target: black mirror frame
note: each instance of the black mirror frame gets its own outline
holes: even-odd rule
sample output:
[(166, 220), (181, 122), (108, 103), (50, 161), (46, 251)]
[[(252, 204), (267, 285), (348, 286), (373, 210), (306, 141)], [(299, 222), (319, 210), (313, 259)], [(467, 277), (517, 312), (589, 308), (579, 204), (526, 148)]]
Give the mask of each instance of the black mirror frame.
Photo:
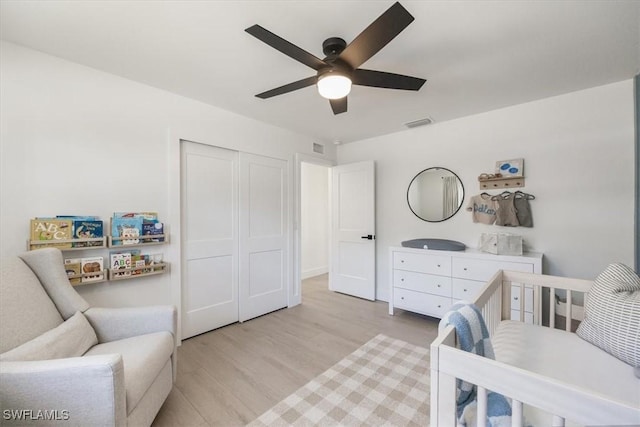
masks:
[[(430, 167), (423, 170), (416, 174), (410, 182), (407, 191), (406, 199), (410, 210), (416, 217), (426, 222), (436, 223), (445, 221), (451, 218), (456, 215), (461, 208), (464, 202), (465, 192), (464, 186), (459, 176), (448, 168), (440, 167)], [(460, 203), (457, 209), (449, 216), (445, 218), (438, 220), (431, 220), (423, 218), (415, 212), (411, 206), (409, 199), (409, 191), (414, 180), (424, 172), (432, 169), (439, 169), (447, 171), (457, 178), (460, 185), (462, 189), (462, 198)]]

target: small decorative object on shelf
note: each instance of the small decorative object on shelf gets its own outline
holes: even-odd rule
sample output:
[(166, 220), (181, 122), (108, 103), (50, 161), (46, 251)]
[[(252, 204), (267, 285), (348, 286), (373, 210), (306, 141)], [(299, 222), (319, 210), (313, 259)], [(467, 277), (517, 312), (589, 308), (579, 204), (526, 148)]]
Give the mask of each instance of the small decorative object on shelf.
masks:
[(495, 173), (483, 173), (478, 176), (479, 185), (481, 190), (505, 188), (521, 187), (525, 187), (524, 170), (524, 159), (513, 159), (509, 160), (497, 161), (495, 167)]
[(495, 169), (496, 174), (501, 174), (505, 178), (509, 178), (524, 177), (524, 159), (513, 159), (507, 160), (497, 161)]

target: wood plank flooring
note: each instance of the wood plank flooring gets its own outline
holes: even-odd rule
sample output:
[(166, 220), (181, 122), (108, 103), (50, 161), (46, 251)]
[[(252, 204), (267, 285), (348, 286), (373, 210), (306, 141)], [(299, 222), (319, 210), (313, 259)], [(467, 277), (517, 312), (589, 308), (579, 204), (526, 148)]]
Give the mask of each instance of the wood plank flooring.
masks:
[(389, 316), (387, 303), (368, 301), (332, 292), (327, 289), (327, 276), (323, 275), (303, 281), (302, 304), (290, 309), (283, 309), (249, 321), (230, 325), (184, 341), (178, 351), (178, 380), (152, 426), (239, 426), (247, 424), (290, 394), (380, 333), (418, 345), (428, 347), (437, 334), (437, 319), (398, 310), (394, 316)]

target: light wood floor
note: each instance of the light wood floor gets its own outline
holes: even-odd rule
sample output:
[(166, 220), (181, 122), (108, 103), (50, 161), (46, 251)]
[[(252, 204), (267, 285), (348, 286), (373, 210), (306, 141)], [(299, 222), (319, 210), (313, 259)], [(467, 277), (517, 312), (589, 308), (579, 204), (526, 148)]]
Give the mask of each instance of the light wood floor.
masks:
[(304, 280), (302, 304), (290, 309), (285, 309), (242, 323), (234, 324), (184, 341), (178, 351), (178, 369), (177, 382), (154, 422), (153, 426), (227, 426), (244, 425), (253, 420), (287, 396), (380, 333), (418, 345), (428, 347), (437, 334), (437, 320), (400, 310), (393, 316), (388, 315), (388, 303), (368, 301), (332, 292), (327, 289), (327, 275)]

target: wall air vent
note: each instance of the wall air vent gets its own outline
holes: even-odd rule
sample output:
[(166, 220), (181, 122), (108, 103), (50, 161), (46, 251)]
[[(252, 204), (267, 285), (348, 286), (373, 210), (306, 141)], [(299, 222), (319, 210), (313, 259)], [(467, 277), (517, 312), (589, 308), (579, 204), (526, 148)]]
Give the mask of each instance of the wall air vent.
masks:
[(425, 118), (406, 123), (404, 125), (408, 128), (412, 128), (431, 124), (433, 123), (433, 119), (429, 117)]
[(324, 146), (321, 144), (317, 143), (313, 143), (313, 152), (321, 154), (324, 154)]

